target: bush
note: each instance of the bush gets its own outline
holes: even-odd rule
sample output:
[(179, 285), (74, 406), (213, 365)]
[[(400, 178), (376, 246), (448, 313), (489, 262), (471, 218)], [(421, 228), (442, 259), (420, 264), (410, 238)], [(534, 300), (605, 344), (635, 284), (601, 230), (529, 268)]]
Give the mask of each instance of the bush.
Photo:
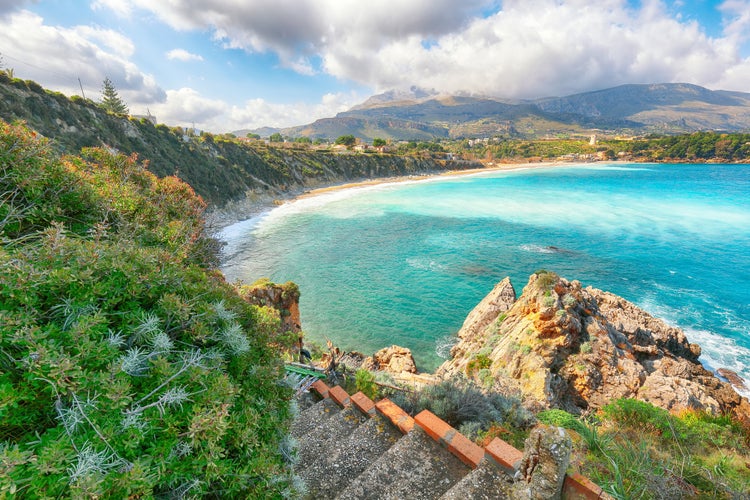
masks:
[(358, 369), (355, 375), (356, 388), (368, 397), (374, 400), (378, 398), (378, 387), (375, 381), (375, 376), (370, 371), (363, 369)]
[(549, 425), (566, 428), (566, 429), (577, 430), (580, 426), (580, 422), (576, 416), (563, 410), (557, 409), (551, 409), (547, 410), (543, 410), (536, 415), (537, 419), (542, 423)]
[(488, 430), (493, 424), (506, 424), (513, 427), (526, 429), (535, 422), (533, 415), (522, 407), (519, 399), (494, 393), (484, 393), (469, 381), (462, 379), (449, 379), (434, 385), (430, 385), (419, 391), (403, 394), (394, 394), (391, 399), (409, 413), (415, 415), (426, 408), (455, 428), (465, 425), (477, 433)]
[(291, 390), (278, 383), (283, 371), (273, 331), (268, 330), (261, 310), (245, 302), (218, 272), (208, 267), (202, 217), (203, 204), (187, 185), (174, 178), (158, 180), (133, 158), (90, 149), (85, 158), (56, 158), (37, 135), (22, 126), (0, 123), (0, 190), (7, 195), (0, 216), (0, 475), (0, 496), (97, 497), (117, 498), (167, 496), (277, 497), (293, 486), (284, 463), (284, 437), (288, 423)]

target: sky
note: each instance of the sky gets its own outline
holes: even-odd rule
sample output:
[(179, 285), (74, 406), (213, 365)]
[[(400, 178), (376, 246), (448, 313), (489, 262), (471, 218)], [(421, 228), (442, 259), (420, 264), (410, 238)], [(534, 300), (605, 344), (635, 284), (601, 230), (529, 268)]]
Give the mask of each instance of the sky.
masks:
[(105, 76), (111, 80), (133, 114), (153, 113), (162, 124), (188, 126), (219, 133), (265, 126), (282, 127), (306, 124), (345, 110), (380, 92), (417, 87), (443, 93), (465, 93), (513, 99), (568, 95), (630, 83), (688, 82), (714, 89), (750, 92), (750, 0), (369, 0), (86, 0), (64, 1), (0, 0), (0, 62), (18, 77), (36, 81), (48, 89), (99, 100)]

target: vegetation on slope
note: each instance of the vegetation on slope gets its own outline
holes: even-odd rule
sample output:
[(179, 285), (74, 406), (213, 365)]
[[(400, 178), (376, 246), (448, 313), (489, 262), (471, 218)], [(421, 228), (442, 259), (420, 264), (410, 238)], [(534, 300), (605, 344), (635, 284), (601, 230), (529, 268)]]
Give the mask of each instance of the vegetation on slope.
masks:
[(272, 310), (248, 305), (212, 266), (216, 256), (214, 242), (203, 235), (203, 201), (184, 183), (175, 177), (157, 178), (135, 158), (96, 149), (84, 150), (84, 157), (60, 156), (50, 151), (49, 142), (23, 126), (0, 122), (0, 401), (0, 497), (101, 497), (114, 498), (203, 496), (222, 497), (279, 497), (290, 491), (290, 480), (285, 474), (286, 433), (291, 391), (278, 382), (283, 373), (275, 331), (280, 318)]
[(704, 412), (690, 411), (674, 414), (645, 402), (632, 399), (620, 399), (612, 402), (587, 421), (560, 410), (548, 410), (538, 414), (539, 421), (567, 428), (574, 438), (574, 467), (580, 472), (598, 483), (615, 498), (743, 498), (750, 494), (750, 432), (727, 416), (715, 416)]
[(330, 151), (307, 148), (301, 143), (291, 147), (281, 144), (266, 144), (261, 141), (243, 141), (229, 134), (215, 135), (178, 127), (155, 125), (148, 119), (139, 119), (106, 112), (95, 102), (75, 96), (69, 99), (62, 94), (46, 90), (34, 82), (11, 78), (0, 72), (0, 118), (10, 122), (22, 120), (39, 133), (54, 140), (53, 145), (58, 151), (76, 154), (84, 147), (102, 147), (129, 155), (135, 153), (149, 161), (149, 170), (160, 177), (176, 176), (188, 183), (210, 204), (218, 206), (244, 197), (248, 190), (271, 194), (323, 184), (374, 177), (405, 175), (443, 170), (477, 167), (470, 163), (447, 162), (422, 156), (404, 156), (373, 154), (338, 154)]
[(722, 133), (709, 131), (670, 136), (652, 136), (626, 139), (601, 136), (597, 138), (596, 144), (589, 144), (589, 137), (548, 139), (549, 140), (526, 140), (507, 138), (496, 138), (485, 141), (471, 141), (467, 140), (446, 144), (453, 151), (470, 157), (499, 160), (513, 160), (518, 161), (531, 158), (551, 160), (566, 157), (573, 159), (578, 156), (600, 159), (624, 159), (634, 161), (658, 161), (691, 162), (706, 161), (745, 162), (750, 160), (750, 133)]

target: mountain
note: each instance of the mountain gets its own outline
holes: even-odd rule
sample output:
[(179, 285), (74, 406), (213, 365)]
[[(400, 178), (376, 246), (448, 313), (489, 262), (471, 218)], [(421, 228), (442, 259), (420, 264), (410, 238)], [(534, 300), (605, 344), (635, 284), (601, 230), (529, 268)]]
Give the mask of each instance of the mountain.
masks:
[(352, 134), (368, 141), (376, 137), (398, 140), (422, 140), (436, 138), (464, 138), (494, 136), (537, 138), (601, 130), (617, 133), (643, 134), (648, 133), (685, 133), (701, 130), (750, 131), (750, 93), (711, 90), (687, 83), (664, 83), (660, 84), (629, 84), (607, 89), (561, 97), (552, 97), (522, 101), (505, 100), (493, 97), (465, 95), (446, 95), (415, 88), (405, 92), (391, 91), (375, 96), (345, 112), (306, 125), (282, 129), (281, 134), (292, 137), (333, 138), (346, 134)]

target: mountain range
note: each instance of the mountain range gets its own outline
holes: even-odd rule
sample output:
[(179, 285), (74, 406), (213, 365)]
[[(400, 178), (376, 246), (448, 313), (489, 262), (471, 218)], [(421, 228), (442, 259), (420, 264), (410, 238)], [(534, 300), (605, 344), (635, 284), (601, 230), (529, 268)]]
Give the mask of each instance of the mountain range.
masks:
[[(367, 141), (376, 138), (399, 140), (430, 140), (436, 138), (469, 138), (486, 137), (543, 138), (598, 131), (617, 134), (686, 133), (700, 130), (737, 131), (750, 131), (750, 93), (709, 89), (688, 83), (664, 83), (660, 84), (629, 84), (607, 89), (560, 97), (552, 97), (529, 100), (511, 100), (475, 95), (447, 95), (413, 87), (407, 91), (391, 91), (371, 97), (367, 101), (333, 117), (320, 119), (310, 124), (281, 129), (262, 128), (254, 132), (266, 137), (276, 131), (287, 137), (335, 138), (349, 133)], [(236, 135), (243, 135), (249, 131), (241, 130)]]

